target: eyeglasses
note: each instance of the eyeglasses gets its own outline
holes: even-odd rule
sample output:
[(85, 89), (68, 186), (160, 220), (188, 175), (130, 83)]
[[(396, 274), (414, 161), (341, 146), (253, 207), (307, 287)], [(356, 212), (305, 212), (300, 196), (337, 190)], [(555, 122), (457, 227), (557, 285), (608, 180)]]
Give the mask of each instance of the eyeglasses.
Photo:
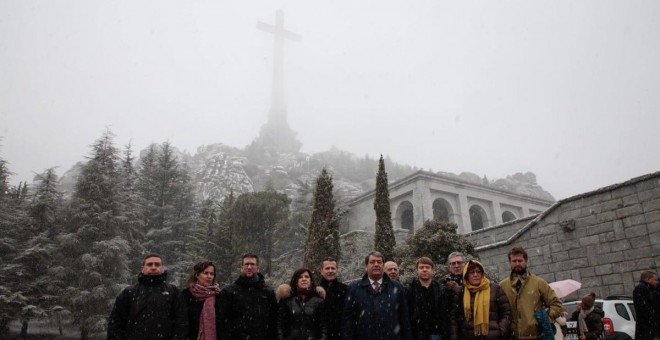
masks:
[(454, 261), (456, 262), (450, 262), (450, 264), (449, 262), (450, 266), (458, 266), (464, 264), (464, 262), (462, 261)]
[(243, 266), (248, 267), (255, 267), (258, 265), (255, 263), (244, 263)]

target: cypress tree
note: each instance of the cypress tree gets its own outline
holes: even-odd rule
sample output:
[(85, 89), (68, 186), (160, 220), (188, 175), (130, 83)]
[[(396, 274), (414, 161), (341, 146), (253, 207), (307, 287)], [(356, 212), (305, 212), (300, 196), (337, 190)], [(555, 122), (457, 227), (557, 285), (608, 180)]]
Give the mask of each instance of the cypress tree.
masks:
[(333, 189), (332, 178), (324, 167), (316, 182), (316, 187), (314, 191), (314, 199), (312, 215), (305, 250), (304, 265), (308, 268), (317, 268), (325, 257), (332, 257), (339, 260), (340, 254), (339, 231), (339, 224), (335, 216), (335, 200), (333, 196)]
[(381, 156), (379, 162), (379, 166), (376, 181), (376, 190), (374, 204), (374, 208), (376, 213), (375, 232), (375, 244), (374, 249), (382, 253), (386, 261), (393, 259), (393, 251), (396, 245), (396, 241), (394, 236), (391, 218), (388, 183), (383, 157)]

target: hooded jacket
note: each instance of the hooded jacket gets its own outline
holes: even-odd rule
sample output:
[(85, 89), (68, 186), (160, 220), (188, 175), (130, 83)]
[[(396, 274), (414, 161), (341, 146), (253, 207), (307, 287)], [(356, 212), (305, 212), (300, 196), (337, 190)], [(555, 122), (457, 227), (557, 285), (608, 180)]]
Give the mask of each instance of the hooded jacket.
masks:
[(388, 340), (411, 339), (410, 323), (408, 315), (408, 306), (404, 288), (399, 282), (390, 280), (387, 275), (383, 275), (382, 284), (378, 292), (374, 292), (368, 277), (366, 273), (361, 280), (352, 282), (348, 287), (342, 322), (342, 340)]
[[(512, 318), (511, 330), (515, 339), (539, 339), (539, 331), (537, 327), (537, 322), (534, 316), (534, 311), (549, 307), (548, 315), (552, 321), (562, 314), (562, 306), (561, 302), (545, 280), (526, 271), (523, 275), (518, 275), (512, 272), (510, 277), (503, 280), (500, 284), (501, 288), (507, 296), (510, 303)], [(517, 282), (520, 282), (520, 290), (516, 289)]]
[(186, 307), (179, 295), (179, 291), (175, 286), (166, 283), (167, 272), (157, 276), (150, 276), (139, 273), (138, 278), (138, 284), (125, 288), (116, 299), (108, 322), (107, 339), (116, 340), (182, 339), (186, 338), (188, 325)]
[(221, 302), (220, 311), (222, 322), (222, 339), (228, 334), (230, 340), (277, 339), (276, 323), (277, 317), (277, 301), (273, 289), (267, 286), (261, 273), (257, 274), (252, 280), (241, 275), (233, 284), (221, 291), (219, 298)]
[[(490, 295), (488, 301), (489, 306), (488, 323), (488, 335), (480, 338), (489, 340), (504, 339), (508, 336), (511, 322), (511, 309), (508, 297), (497, 283), (490, 281)], [(464, 284), (457, 295), (457, 301), (458, 308), (456, 312), (456, 327), (454, 331), (459, 333), (452, 338), (458, 337), (463, 340), (470, 340), (479, 338), (474, 335), (474, 319), (466, 321), (464, 313), (464, 295), (466, 287)], [(464, 273), (462, 277), (462, 282), (469, 282), (468, 274), (467, 270), (470, 264), (468, 263), (464, 268)], [(475, 263), (480, 269), (486, 279), (485, 270), (479, 261), (469, 260)], [(475, 294), (470, 294), (470, 298), (471, 310), (474, 311)]]
[(297, 296), (292, 296), (292, 292), (291, 288), (287, 283), (278, 287), (277, 293), (277, 297), (279, 301), (278, 310), (277, 328), (278, 334), (278, 340), (327, 340), (327, 329), (325, 321), (322, 314), (323, 302), (325, 295), (325, 290), (319, 286), (315, 288), (304, 302)]

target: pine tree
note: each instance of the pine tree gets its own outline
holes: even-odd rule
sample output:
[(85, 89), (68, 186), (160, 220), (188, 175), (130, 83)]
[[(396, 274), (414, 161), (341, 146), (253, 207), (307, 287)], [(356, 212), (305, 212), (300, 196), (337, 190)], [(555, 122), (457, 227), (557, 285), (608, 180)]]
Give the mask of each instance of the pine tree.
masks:
[(93, 144), (89, 161), (85, 164), (77, 181), (71, 205), (72, 212), (66, 233), (57, 237), (61, 256), (60, 261), (65, 274), (60, 274), (63, 281), (69, 284), (62, 297), (67, 303), (75, 318), (80, 323), (81, 339), (87, 339), (91, 331), (100, 331), (104, 329), (113, 299), (129, 280), (128, 260), (127, 255), (131, 248), (130, 243), (120, 236), (124, 219), (119, 193), (121, 183), (117, 150), (113, 144), (113, 134), (107, 129), (99, 140)]
[(121, 160), (120, 175), (121, 179), (119, 193), (122, 214), (124, 222), (120, 234), (131, 244), (131, 251), (129, 255), (133, 267), (137, 267), (140, 263), (141, 255), (145, 253), (142, 247), (145, 237), (144, 226), (145, 226), (140, 203), (140, 199), (137, 188), (138, 183), (137, 181), (138, 175), (134, 165), (134, 158), (131, 144), (130, 143), (124, 147), (123, 156)]
[[(55, 278), (53, 269), (54, 265), (53, 260), (57, 252), (55, 236), (60, 230), (62, 219), (61, 213), (63, 209), (62, 194), (57, 189), (58, 178), (53, 167), (36, 176), (35, 190), (30, 203), (27, 207), (31, 221), (25, 225), (22, 232), (26, 240), (20, 244), (20, 250), (12, 261), (17, 267), (16, 271), (21, 273), (21, 293), (26, 299), (26, 305), (21, 310), (20, 318), (23, 324), (22, 332), (27, 333), (28, 321), (35, 317), (45, 316), (48, 312), (59, 300), (58, 294), (64, 283)], [(23, 192), (27, 185), (23, 185), (17, 192)]]
[(16, 191), (8, 185), (10, 173), (6, 160), (0, 158), (0, 283), (0, 334), (8, 334), (8, 322), (20, 318), (20, 311), (28, 305), (29, 301), (21, 288), (24, 283), (22, 279), (22, 266), (16, 263), (15, 258), (19, 255), (26, 240), (24, 229), (30, 223), (26, 211), (21, 201), (10, 194)]
[(168, 264), (169, 277), (175, 283), (186, 278), (192, 258), (187, 250), (191, 229), (195, 222), (194, 189), (191, 182), (186, 164), (181, 164), (176, 157), (174, 149), (169, 142), (165, 142), (159, 147), (152, 145), (142, 161), (138, 179), (138, 189), (141, 199), (146, 230), (146, 240), (143, 247), (149, 252), (160, 253)]
[(339, 260), (340, 254), (339, 231), (339, 224), (335, 215), (335, 200), (333, 194), (333, 189), (332, 178), (324, 167), (317, 179), (314, 194), (314, 200), (313, 209), (310, 226), (308, 230), (308, 236), (305, 248), (305, 256), (304, 265), (308, 268), (317, 268), (325, 257), (332, 257)]
[(30, 214), (35, 221), (38, 230), (47, 232), (49, 238), (53, 240), (58, 230), (55, 229), (56, 220), (58, 217), (58, 212), (62, 205), (62, 193), (57, 190), (58, 177), (55, 172), (54, 168), (48, 168), (43, 173), (36, 176), (37, 183), (35, 187), (35, 191), (30, 208)]
[(392, 226), (387, 175), (382, 154), (379, 161), (379, 166), (376, 181), (376, 190), (374, 203), (374, 207), (376, 215), (375, 230), (375, 250), (380, 252), (383, 254), (386, 261), (393, 259), (393, 251), (396, 245), (396, 241), (394, 235)]

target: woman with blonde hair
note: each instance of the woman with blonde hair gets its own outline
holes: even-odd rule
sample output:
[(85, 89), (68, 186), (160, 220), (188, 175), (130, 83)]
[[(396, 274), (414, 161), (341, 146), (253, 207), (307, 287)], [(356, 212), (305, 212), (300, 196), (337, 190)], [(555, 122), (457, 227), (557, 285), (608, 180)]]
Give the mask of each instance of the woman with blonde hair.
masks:
[(508, 298), (500, 286), (487, 278), (482, 264), (475, 260), (469, 260), (463, 268), (463, 286), (457, 297), (459, 308), (452, 323), (452, 331), (457, 338), (464, 340), (478, 339), (485, 340), (497, 340), (507, 338), (511, 321), (511, 313)]

